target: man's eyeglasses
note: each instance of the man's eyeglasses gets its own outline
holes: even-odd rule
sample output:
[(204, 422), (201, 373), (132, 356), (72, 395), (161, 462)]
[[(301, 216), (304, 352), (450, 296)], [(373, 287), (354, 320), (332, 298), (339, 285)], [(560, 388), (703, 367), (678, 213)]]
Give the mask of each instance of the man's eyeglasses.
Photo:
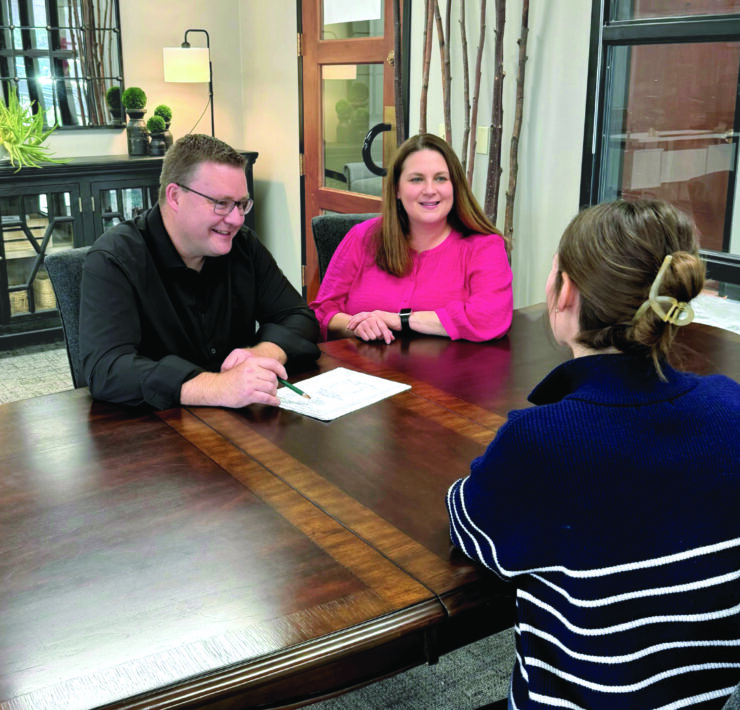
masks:
[(228, 216), (233, 210), (235, 206), (242, 216), (250, 212), (253, 206), (253, 200), (250, 198), (241, 201), (237, 201), (225, 199), (218, 199), (211, 197), (179, 183), (174, 183), (181, 188), (205, 198), (213, 204), (213, 210), (215, 214), (222, 216)]

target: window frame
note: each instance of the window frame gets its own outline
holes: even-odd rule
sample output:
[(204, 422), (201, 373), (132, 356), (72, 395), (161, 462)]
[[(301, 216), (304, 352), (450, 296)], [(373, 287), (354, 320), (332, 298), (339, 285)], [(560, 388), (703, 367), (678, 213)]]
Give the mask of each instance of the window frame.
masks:
[[(593, 0), (590, 37), (580, 201), (581, 206), (594, 205), (598, 200), (598, 192), (604, 134), (604, 118), (607, 106), (608, 85), (611, 79), (607, 65), (608, 49), (615, 46), (670, 44), (725, 41), (740, 41), (740, 13), (709, 16), (687, 16), (609, 21), (612, 0)], [(740, 286), (740, 255), (703, 249), (699, 251), (706, 262), (708, 279)], [(735, 113), (734, 142), (737, 157), (740, 147), (740, 82), (738, 88), (738, 108)], [(731, 213), (733, 203), (728, 199), (727, 214)], [(733, 226), (726, 219), (725, 231)]]

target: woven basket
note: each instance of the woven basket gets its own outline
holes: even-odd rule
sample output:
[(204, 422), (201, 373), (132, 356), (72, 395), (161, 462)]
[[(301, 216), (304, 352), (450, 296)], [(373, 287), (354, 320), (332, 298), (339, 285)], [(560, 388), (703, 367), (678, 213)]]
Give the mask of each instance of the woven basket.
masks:
[(51, 282), (47, 273), (40, 271), (34, 280), (33, 285), (35, 305), (36, 310), (49, 309), (56, 309), (56, 299)]
[(10, 304), (10, 309), (11, 315), (21, 314), (29, 312), (29, 303), (26, 291), (17, 291), (9, 292)]

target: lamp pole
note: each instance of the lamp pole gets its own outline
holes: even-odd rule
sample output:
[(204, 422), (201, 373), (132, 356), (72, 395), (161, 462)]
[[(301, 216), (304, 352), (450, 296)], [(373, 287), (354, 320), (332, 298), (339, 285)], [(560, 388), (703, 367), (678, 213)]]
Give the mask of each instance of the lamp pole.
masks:
[(203, 29), (189, 29), (185, 31), (184, 42), (181, 44), (182, 48), (190, 48), (190, 44), (187, 39), (189, 33), (194, 32), (200, 32), (205, 34), (209, 60), (209, 97), (211, 120), (212, 136), (215, 137), (214, 109), (213, 96), (213, 77), (212, 64), (210, 50), (210, 44), (209, 35), (207, 31)]

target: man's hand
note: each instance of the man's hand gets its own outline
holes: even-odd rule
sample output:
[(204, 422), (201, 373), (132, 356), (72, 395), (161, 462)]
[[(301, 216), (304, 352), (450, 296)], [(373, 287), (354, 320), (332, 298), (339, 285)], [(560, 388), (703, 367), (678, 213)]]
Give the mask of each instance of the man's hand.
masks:
[(246, 350), (235, 350), (225, 360), (220, 373), (211, 373), (205, 372), (184, 383), (181, 389), (181, 405), (194, 405), (219, 406), (239, 408), (255, 403), (279, 406), (279, 400), (276, 395), (278, 383), (277, 378), (288, 378), (283, 364), (272, 358), (257, 356)]
[(255, 356), (249, 348), (237, 348), (231, 352), (223, 362), (221, 366), (221, 372), (224, 372), (233, 368), (251, 358)]
[(263, 357), (273, 359), (284, 365), (287, 360), (287, 355), (279, 346), (273, 343), (265, 341), (257, 344), (249, 348), (238, 348), (232, 351), (223, 362), (221, 368), (222, 372), (232, 368), (250, 358), (255, 357)]

